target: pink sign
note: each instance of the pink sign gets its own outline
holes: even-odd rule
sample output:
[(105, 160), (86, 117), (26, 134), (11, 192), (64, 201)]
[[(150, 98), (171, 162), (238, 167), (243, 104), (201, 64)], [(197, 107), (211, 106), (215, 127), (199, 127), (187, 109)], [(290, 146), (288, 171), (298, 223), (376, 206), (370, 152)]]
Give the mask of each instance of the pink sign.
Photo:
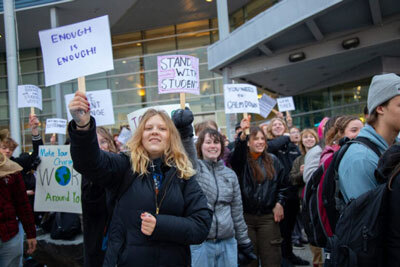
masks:
[(174, 93), (189, 93), (198, 95), (200, 94), (199, 85), (199, 59), (195, 57), (191, 56), (183, 55), (169, 55), (165, 56), (157, 56), (158, 66), (158, 89), (159, 94)]

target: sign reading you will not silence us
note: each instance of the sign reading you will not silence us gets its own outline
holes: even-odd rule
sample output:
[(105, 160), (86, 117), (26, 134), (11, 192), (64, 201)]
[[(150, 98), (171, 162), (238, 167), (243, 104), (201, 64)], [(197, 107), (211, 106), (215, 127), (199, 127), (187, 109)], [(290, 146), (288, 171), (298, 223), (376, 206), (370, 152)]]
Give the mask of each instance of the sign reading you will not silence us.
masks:
[(60, 146), (39, 146), (39, 155), (41, 162), (37, 170), (37, 174), (35, 194), (34, 211), (40, 211), (68, 212), (75, 213), (82, 213), (81, 202), (81, 175), (73, 169), (73, 163), (70, 154), (70, 145), (64, 145)]
[(76, 78), (92, 74), (106, 71), (114, 69), (113, 62), (113, 58), (109, 25), (108, 16), (104, 16), (61, 27), (40, 31), (39, 34), (43, 57), (45, 77), (45, 85), (49, 86)]
[(259, 103), (257, 95), (257, 87), (247, 84), (224, 84), (224, 95), (225, 109), (225, 113), (229, 114), (232, 113), (255, 113), (259, 114), (260, 110)]
[(158, 70), (158, 94), (175, 93), (189, 93), (198, 95), (200, 94), (199, 85), (199, 59), (195, 57), (186, 55), (168, 55), (164, 56), (157, 56)]

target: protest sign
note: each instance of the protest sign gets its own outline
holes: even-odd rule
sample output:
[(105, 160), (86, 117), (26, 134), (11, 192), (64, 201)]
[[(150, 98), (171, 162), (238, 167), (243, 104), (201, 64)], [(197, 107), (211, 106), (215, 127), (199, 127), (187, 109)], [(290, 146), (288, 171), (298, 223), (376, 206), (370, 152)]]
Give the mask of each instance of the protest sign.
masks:
[(104, 16), (73, 24), (56, 28), (40, 31), (39, 35), (43, 57), (45, 77), (45, 85), (49, 86), (76, 78), (96, 73), (114, 69), (109, 23), (108, 16)]
[(276, 104), (278, 102), (273, 98), (272, 98), (265, 94), (264, 93), (259, 101), (260, 109), (260, 115), (264, 117), (264, 118), (268, 117), (268, 116)]
[[(112, 125), (115, 123), (114, 116), (112, 101), (111, 91), (109, 88), (104, 90), (92, 91), (86, 93), (86, 96), (90, 105), (90, 114), (95, 118), (97, 126)], [(69, 111), (68, 106), (69, 102), (74, 98), (74, 94), (65, 95), (65, 99), (66, 107), (67, 111), (68, 121), (72, 121), (72, 117)]]
[(132, 135), (131, 131), (125, 127), (123, 127), (117, 139), (120, 143), (125, 144), (128, 142)]
[(291, 97), (287, 97), (279, 98), (277, 100), (278, 108), (280, 112), (290, 111), (295, 110), (295, 106), (294, 104), (293, 97), (289, 96)]
[(254, 86), (246, 84), (224, 84), (224, 90), (225, 112), (226, 114), (235, 113), (255, 113), (259, 114), (260, 112), (259, 102), (257, 96), (257, 88)]
[(199, 85), (199, 59), (195, 57), (191, 56), (183, 55), (168, 55), (164, 56), (157, 56), (158, 68), (158, 90), (159, 94), (174, 93), (189, 93), (198, 95), (200, 94)]
[[(144, 113), (149, 109), (164, 110), (171, 118), (174, 111), (181, 108), (179, 104), (174, 104), (170, 105), (164, 105), (152, 107), (143, 108), (135, 111), (127, 115), (128, 122), (130, 126), (131, 131), (132, 135), (135, 131)], [(186, 103), (186, 107), (189, 107), (189, 104)]]
[(42, 110), (42, 90), (38, 87), (34, 85), (19, 85), (18, 88), (18, 108), (33, 107), (35, 107), (41, 110)]
[(50, 118), (46, 120), (46, 125), (45, 134), (61, 134), (65, 135), (66, 133), (67, 124), (67, 120), (63, 119), (54, 118)]
[(82, 213), (81, 204), (81, 175), (73, 169), (73, 163), (70, 154), (70, 145), (64, 145), (60, 146), (39, 146), (39, 155), (41, 162), (37, 170), (34, 209), (36, 211), (48, 211), (61, 212)]

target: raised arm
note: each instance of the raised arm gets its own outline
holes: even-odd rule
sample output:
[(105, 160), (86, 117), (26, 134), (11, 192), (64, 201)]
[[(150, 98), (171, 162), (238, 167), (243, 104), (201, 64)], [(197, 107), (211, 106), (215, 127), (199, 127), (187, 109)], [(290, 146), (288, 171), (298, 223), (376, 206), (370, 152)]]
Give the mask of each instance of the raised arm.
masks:
[(284, 135), (281, 136), (267, 141), (268, 148), (267, 149), (268, 152), (274, 154), (280, 149), (281, 149), (290, 142), (290, 137), (285, 135)]

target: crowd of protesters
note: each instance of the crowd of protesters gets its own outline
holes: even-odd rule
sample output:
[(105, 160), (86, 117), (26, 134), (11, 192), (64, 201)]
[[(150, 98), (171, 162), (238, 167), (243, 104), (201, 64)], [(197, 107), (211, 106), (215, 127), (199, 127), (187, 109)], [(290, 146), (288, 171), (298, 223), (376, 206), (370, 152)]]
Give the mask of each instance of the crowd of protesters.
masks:
[[(387, 183), (390, 191), (387, 206), (387, 225), (385, 233), (385, 255), (380, 259), (382, 266), (399, 266), (400, 231), (398, 201), (400, 197), (400, 151), (397, 137), (400, 130), (400, 77), (393, 73), (374, 76), (369, 89), (366, 111), (367, 123), (363, 124), (359, 117), (343, 115), (322, 119), (317, 128), (301, 129), (293, 125), (292, 117), (278, 112), (275, 118), (258, 125), (251, 121), (251, 116), (245, 117), (236, 125), (234, 138), (231, 142), (222, 134), (214, 121), (203, 121), (192, 126), (194, 118), (190, 109), (179, 109), (170, 117), (164, 112), (151, 109), (144, 114), (138, 127), (126, 145), (121, 144), (116, 135), (112, 136), (106, 128), (96, 126), (96, 121), (90, 114), (90, 106), (84, 93), (77, 92), (68, 107), (73, 118), (68, 127), (71, 155), (75, 169), (82, 174), (82, 199), (84, 250), (84, 266), (264, 266), (281, 266), (310, 265), (308, 261), (295, 255), (292, 249), (303, 249), (307, 241), (300, 212), (304, 188), (317, 169), (341, 147), (341, 139), (365, 138), (378, 147), (381, 157), (362, 144), (354, 144), (346, 151), (338, 168), (338, 188), (346, 204), (364, 193), (377, 187), (380, 182), (376, 177), (376, 172)], [(40, 162), (37, 148), (44, 143), (38, 130), (39, 122), (35, 115), (31, 115), (29, 121), (32, 133), (32, 154), (24, 153), (17, 157), (11, 156), (18, 145), (6, 132), (1, 132), (0, 155), (0, 266), (22, 266), (24, 231), (26, 235), (27, 254), (34, 253), (36, 246), (36, 226), (40, 226), (43, 214), (32, 211), (35, 189), (35, 177), (33, 173)], [(322, 248), (310, 245), (313, 266), (330, 266), (330, 247)]]

